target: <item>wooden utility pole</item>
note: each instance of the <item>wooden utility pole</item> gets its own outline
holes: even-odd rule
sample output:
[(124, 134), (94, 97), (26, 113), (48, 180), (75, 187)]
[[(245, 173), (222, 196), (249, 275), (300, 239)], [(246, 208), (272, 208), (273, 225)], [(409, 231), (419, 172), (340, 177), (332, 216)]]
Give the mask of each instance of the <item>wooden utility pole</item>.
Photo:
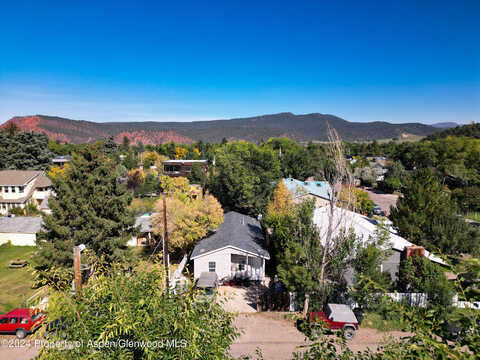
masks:
[(81, 264), (81, 252), (79, 246), (74, 246), (73, 250), (74, 258), (74, 274), (75, 288), (75, 292), (78, 299), (80, 296), (81, 289), (82, 283)]
[(164, 225), (163, 246), (163, 258), (166, 274), (165, 273), (166, 278), (166, 282), (167, 292), (169, 288), (169, 271), (168, 250), (168, 241), (167, 220), (167, 211), (166, 200), (166, 196), (163, 196), (163, 207)]

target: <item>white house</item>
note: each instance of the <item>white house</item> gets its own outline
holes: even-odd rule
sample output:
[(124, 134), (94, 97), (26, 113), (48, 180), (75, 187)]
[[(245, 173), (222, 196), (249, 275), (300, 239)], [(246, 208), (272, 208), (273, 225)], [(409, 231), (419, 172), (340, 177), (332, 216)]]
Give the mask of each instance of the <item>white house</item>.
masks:
[[(365, 245), (372, 238), (373, 238), (378, 227), (378, 222), (363, 215), (338, 207), (334, 207), (332, 219), (332, 233), (334, 237), (338, 235), (343, 231), (349, 231), (351, 228), (355, 234), (358, 241), (362, 241)], [(392, 254), (382, 265), (382, 270), (390, 273), (392, 279), (396, 279), (401, 260), (401, 254), (408, 248), (415, 245), (400, 236), (392, 229), (390, 224), (385, 223), (386, 228), (388, 229), (389, 241), (387, 245), (391, 248)], [(319, 235), (323, 246), (326, 240), (328, 230), (330, 214), (330, 205), (315, 209), (313, 221), (317, 226), (319, 231)], [(425, 250), (425, 257), (436, 263), (444, 264), (442, 259), (433, 255)]]
[(214, 233), (198, 242), (193, 251), (191, 257), (194, 263), (194, 276), (197, 280), (202, 272), (215, 272), (221, 282), (237, 278), (253, 280), (263, 280), (265, 276), (265, 261), (270, 259), (269, 254), (265, 247), (265, 241), (260, 223), (254, 218), (232, 211), (224, 214), (224, 221), (220, 227)]
[(37, 234), (41, 229), (42, 225), (42, 217), (0, 217), (0, 245), (1, 245), (10, 241), (12, 245), (21, 246), (35, 246)]
[(139, 227), (140, 231), (138, 235), (131, 238), (127, 243), (127, 245), (132, 246), (142, 246), (153, 245), (154, 241), (152, 217), (155, 214), (146, 213), (136, 218), (135, 227)]
[(47, 198), (50, 196), (52, 183), (48, 178), (43, 171), (23, 170), (5, 170), (0, 172), (0, 214), (6, 215), (11, 209), (19, 207), (24, 209), (27, 204), (32, 203), (38, 206)]

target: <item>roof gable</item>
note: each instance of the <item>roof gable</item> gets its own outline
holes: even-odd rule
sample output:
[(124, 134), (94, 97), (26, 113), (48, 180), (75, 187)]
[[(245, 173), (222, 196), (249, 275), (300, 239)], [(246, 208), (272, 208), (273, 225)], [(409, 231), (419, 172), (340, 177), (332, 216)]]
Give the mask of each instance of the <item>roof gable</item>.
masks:
[(224, 221), (219, 228), (215, 232), (198, 242), (193, 251), (190, 259), (192, 259), (217, 250), (228, 247), (236, 248), (262, 257), (269, 258), (269, 254), (265, 247), (264, 238), (260, 223), (254, 218), (232, 211), (224, 214)]

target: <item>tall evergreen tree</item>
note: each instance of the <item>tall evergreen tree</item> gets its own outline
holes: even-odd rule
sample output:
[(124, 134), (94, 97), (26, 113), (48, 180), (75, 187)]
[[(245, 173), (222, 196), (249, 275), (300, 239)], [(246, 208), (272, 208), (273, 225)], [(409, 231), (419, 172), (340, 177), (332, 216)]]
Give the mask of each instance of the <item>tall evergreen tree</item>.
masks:
[(23, 131), (21, 132), (4, 132), (0, 133), (0, 169), (37, 170), (42, 170), (47, 169), (50, 165), (51, 158), (54, 156), (49, 149), (49, 143), (48, 136), (43, 133), (38, 133)]
[(135, 233), (134, 218), (127, 210), (127, 206), (132, 202), (132, 194), (126, 190), (125, 185), (118, 183), (115, 174), (111, 169), (111, 161), (104, 156), (95, 146), (88, 146), (73, 155), (70, 165), (63, 175), (52, 178), (53, 188), (56, 195), (50, 198), (49, 205), (52, 213), (43, 215), (44, 227), (38, 238), (39, 253), (36, 257), (37, 269), (40, 274), (53, 267), (71, 267), (73, 263), (72, 249), (74, 245), (84, 244), (98, 255), (103, 255), (106, 261), (112, 262), (121, 259), (126, 255), (128, 239)]
[(400, 234), (415, 243), (423, 246), (432, 251), (439, 250), (448, 254), (456, 254), (460, 252), (469, 252), (478, 246), (478, 234), (473, 230), (461, 219), (456, 216), (456, 206), (450, 195), (429, 169), (422, 169), (417, 172), (404, 191), (404, 196), (399, 199), (395, 208), (392, 207), (390, 218)]

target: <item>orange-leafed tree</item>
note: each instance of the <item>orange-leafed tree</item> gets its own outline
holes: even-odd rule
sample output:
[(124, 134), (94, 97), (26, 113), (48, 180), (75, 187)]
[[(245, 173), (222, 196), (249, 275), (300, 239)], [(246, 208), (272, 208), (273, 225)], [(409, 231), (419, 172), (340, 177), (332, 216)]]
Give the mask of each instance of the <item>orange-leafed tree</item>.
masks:
[(283, 182), (284, 181), (280, 181), (274, 191), (273, 199), (268, 205), (267, 210), (267, 214), (271, 215), (276, 214), (291, 214), (293, 207), (293, 198), (291, 193)]

